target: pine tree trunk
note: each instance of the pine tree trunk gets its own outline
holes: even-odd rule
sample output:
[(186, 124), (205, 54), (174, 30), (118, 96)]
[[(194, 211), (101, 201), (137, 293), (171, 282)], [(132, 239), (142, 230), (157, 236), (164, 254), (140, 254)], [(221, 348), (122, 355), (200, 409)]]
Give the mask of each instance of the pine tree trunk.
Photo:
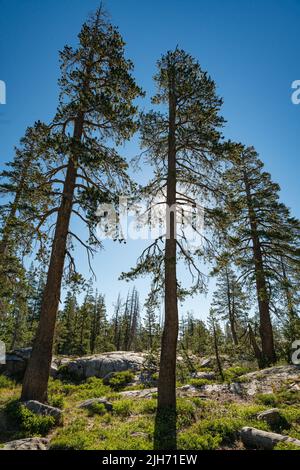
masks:
[(217, 365), (218, 370), (222, 381), (224, 381), (224, 375), (220, 357), (219, 352), (218, 340), (217, 335), (216, 329), (214, 321), (213, 322), (213, 331), (214, 343), (214, 347)]
[(276, 362), (276, 355), (274, 345), (273, 330), (271, 320), (269, 302), (269, 294), (268, 294), (262, 254), (260, 240), (258, 234), (256, 216), (252, 203), (252, 197), (248, 180), (246, 173), (244, 173), (244, 178), (246, 190), (248, 210), (251, 230), (251, 235), (253, 246), (253, 252), (255, 268), (255, 273), (256, 287), (260, 320), (260, 325), (259, 329), (260, 333), (262, 348), (262, 355), (264, 366), (268, 366)]
[[(31, 357), (26, 370), (23, 382), (21, 400), (37, 400), (41, 402), (47, 401), (47, 389), (52, 358), (53, 341), (55, 329), (56, 318), (60, 297), (61, 287), (69, 226), (71, 215), (76, 179), (76, 172), (75, 155), (69, 160), (60, 208), (58, 213), (56, 227), (52, 248), (46, 284), (44, 291), (42, 303), (40, 319)], [(84, 116), (80, 114), (75, 121), (74, 136), (75, 143), (81, 140)]]
[(293, 295), (289, 287), (289, 281), (287, 275), (285, 265), (281, 256), (281, 264), (283, 280), (284, 293), (285, 293), (287, 309), (288, 317), (288, 333), (287, 338), (289, 343), (287, 350), (287, 359), (289, 363), (293, 363), (291, 357), (293, 352), (292, 345), (293, 341), (298, 338), (296, 338), (297, 330), (295, 327), (295, 320), (297, 320), (297, 315), (294, 303)]
[[(175, 138), (176, 120), (176, 99), (174, 91), (174, 76), (170, 76), (169, 105), (169, 125), (168, 148), (167, 203), (167, 209), (166, 226), (167, 232), (165, 246), (165, 318), (162, 338), (159, 377), (158, 384), (158, 408), (156, 432), (156, 440), (155, 447), (161, 449), (172, 448), (176, 448), (176, 357), (178, 333), (177, 279), (176, 272), (176, 142)], [(161, 427), (163, 419), (164, 425), (168, 424), (168, 430), (166, 435), (165, 426)]]
[(254, 334), (252, 328), (250, 324), (248, 324), (249, 335), (250, 343), (253, 349), (258, 365), (259, 368), (263, 368), (264, 367), (264, 363), (261, 350), (260, 349), (258, 345)]
[(226, 267), (227, 292), (228, 305), (229, 315), (229, 320), (232, 337), (234, 345), (237, 346), (238, 344), (238, 340), (236, 331), (235, 326), (235, 322), (234, 307), (233, 302), (231, 299), (230, 284), (229, 279), (228, 270)]

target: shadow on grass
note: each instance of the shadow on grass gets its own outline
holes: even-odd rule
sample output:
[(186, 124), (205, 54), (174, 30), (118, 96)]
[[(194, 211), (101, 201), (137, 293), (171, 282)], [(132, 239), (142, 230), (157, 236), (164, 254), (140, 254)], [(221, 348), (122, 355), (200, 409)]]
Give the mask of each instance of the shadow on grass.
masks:
[(157, 409), (155, 420), (154, 439), (154, 450), (175, 450), (177, 446), (176, 431), (176, 408), (169, 408)]

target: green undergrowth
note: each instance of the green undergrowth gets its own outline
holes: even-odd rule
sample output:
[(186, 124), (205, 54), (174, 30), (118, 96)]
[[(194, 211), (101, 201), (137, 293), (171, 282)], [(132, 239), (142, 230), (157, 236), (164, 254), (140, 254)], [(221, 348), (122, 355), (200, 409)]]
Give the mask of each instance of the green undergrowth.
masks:
[(119, 391), (123, 389), (134, 380), (135, 375), (132, 371), (126, 370), (128, 371), (123, 371), (115, 373), (108, 379), (106, 383), (115, 391)]
[[(133, 387), (126, 385), (131, 378), (130, 374), (118, 374), (115, 383), (106, 385), (99, 378), (91, 378), (83, 382), (75, 384), (67, 380), (49, 380), (49, 403), (64, 410), (64, 426), (55, 427), (52, 418), (36, 416), (17, 401), (20, 395), (20, 387), (8, 378), (0, 379), (0, 412), (6, 414), (8, 421), (7, 431), (0, 433), (0, 443), (18, 438), (49, 435), (51, 449), (98, 450), (120, 450), (153, 449), (153, 437), (155, 433), (155, 418), (157, 402), (156, 393), (150, 398), (142, 398), (123, 396), (118, 390), (129, 390)], [(180, 397), (177, 401), (177, 448), (183, 450), (204, 450), (240, 448), (239, 432), (242, 427), (249, 426), (268, 431), (275, 431), (264, 422), (257, 419), (259, 413), (275, 406), (280, 409), (280, 414), (287, 424), (280, 432), (300, 440), (300, 399), (299, 392), (290, 392), (283, 389), (271, 394), (259, 394), (250, 402), (219, 401), (198, 397)], [(108, 413), (103, 404), (96, 403), (88, 409), (79, 408), (80, 403), (91, 398), (105, 398), (113, 404), (113, 411)], [(245, 373), (241, 368), (231, 368), (228, 374), (236, 378)], [(286, 448), (276, 446), (280, 451)], [(198, 379), (197, 386), (202, 383)]]
[(43, 436), (47, 435), (50, 430), (55, 426), (55, 419), (51, 416), (40, 416), (35, 414), (29, 410), (17, 400), (14, 400), (7, 403), (5, 407), (5, 411), (7, 416), (11, 423), (15, 428), (15, 438), (38, 436)]

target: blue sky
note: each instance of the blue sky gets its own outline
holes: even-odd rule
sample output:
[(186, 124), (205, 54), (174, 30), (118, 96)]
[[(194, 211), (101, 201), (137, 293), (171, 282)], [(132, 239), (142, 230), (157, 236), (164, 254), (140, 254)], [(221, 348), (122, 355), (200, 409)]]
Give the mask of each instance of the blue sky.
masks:
[[(227, 121), (224, 132), (226, 137), (246, 144), (255, 146), (272, 177), (281, 187), (282, 200), (291, 208), (294, 215), (300, 218), (299, 197), (299, 161), (300, 107), (291, 103), (291, 83), (300, 78), (300, 45), (299, 38), (300, 0), (119, 0), (106, 0), (105, 4), (111, 15), (112, 20), (119, 28), (127, 44), (125, 53), (135, 64), (134, 75), (147, 94), (140, 106), (148, 110), (150, 97), (154, 90), (152, 78), (155, 71), (155, 63), (162, 53), (179, 45), (198, 59), (203, 69), (208, 71), (217, 84), (219, 95), (224, 98), (223, 115)], [(99, 0), (0, 0), (0, 79), (7, 83), (7, 105), (0, 105), (0, 167), (13, 157), (13, 147), (29, 125), (38, 119), (50, 121), (55, 112), (58, 94), (57, 79), (59, 75), (58, 52), (65, 44), (75, 44), (77, 35), (84, 20), (99, 4)], [(97, 274), (97, 288), (106, 295), (109, 312), (119, 290), (125, 295), (129, 285), (117, 280), (118, 275), (132, 266), (142, 247), (143, 242), (130, 242), (124, 247), (109, 241), (104, 244), (104, 249), (95, 257), (94, 268)], [(198, 316), (204, 317), (207, 313), (210, 297), (199, 296), (185, 302), (181, 309), (181, 314), (190, 309)], [(123, 149), (129, 160), (138, 152), (137, 138)], [(136, 283), (143, 300), (149, 286), (148, 280), (141, 280)], [(77, 255), (79, 268), (87, 274), (84, 252), (78, 251)]]

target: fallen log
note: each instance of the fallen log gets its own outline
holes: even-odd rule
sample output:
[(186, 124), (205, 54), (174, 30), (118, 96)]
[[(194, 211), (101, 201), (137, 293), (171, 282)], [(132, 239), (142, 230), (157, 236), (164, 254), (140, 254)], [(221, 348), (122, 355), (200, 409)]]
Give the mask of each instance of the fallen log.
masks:
[(281, 442), (290, 443), (299, 446), (300, 451), (300, 440), (276, 433), (263, 431), (255, 428), (249, 427), (244, 427), (241, 429), (240, 436), (242, 441), (245, 447), (266, 450), (272, 450), (275, 446), (277, 444)]

